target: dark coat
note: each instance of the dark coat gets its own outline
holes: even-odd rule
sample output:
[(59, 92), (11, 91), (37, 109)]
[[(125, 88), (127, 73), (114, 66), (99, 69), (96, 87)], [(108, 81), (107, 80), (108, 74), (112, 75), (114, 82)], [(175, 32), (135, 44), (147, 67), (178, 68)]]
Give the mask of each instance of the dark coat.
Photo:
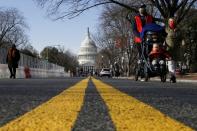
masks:
[(10, 48), (8, 51), (6, 61), (7, 62), (9, 67), (18, 68), (18, 63), (20, 59), (20, 54), (19, 50), (18, 50), (15, 48)]

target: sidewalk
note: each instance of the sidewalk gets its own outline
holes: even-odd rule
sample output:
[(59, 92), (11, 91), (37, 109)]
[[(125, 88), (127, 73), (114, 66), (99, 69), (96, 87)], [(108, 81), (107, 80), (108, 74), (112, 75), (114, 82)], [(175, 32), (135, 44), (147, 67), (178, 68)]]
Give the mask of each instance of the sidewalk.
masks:
[(185, 75), (177, 75), (177, 79), (184, 79), (193, 80), (197, 80), (197, 73), (188, 73)]
[(177, 75), (177, 82), (192, 82), (193, 84), (193, 82), (196, 83), (197, 83), (197, 73), (188, 73), (184, 75)]
[[(177, 82), (184, 82), (197, 83), (197, 73), (189, 73), (185, 75), (177, 75)], [(120, 77), (117, 79), (130, 79), (134, 80), (134, 76), (130, 76), (132, 77)], [(160, 81), (160, 78), (158, 77), (155, 77), (151, 78), (151, 80)], [(169, 79), (167, 76), (167, 81), (169, 81)]]

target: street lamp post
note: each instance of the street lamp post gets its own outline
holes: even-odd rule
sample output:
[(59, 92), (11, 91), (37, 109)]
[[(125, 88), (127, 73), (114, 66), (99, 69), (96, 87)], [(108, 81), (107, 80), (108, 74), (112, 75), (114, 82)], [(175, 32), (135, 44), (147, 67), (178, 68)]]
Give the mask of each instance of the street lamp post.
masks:
[(46, 60), (49, 61), (49, 47), (53, 47), (57, 46), (60, 47), (60, 45), (51, 45), (47, 47), (47, 56)]
[(47, 59), (46, 65), (46, 69), (49, 69), (49, 47), (59, 46), (61, 45), (51, 45), (47, 47), (47, 56), (46, 61)]
[(101, 58), (102, 56), (102, 69), (103, 67), (104, 63), (103, 65), (103, 60), (104, 56), (102, 54)]
[(123, 73), (122, 71), (123, 74), (123, 76), (125, 71), (124, 66), (124, 61), (125, 59), (123, 55), (121, 58), (121, 63), (122, 69)]
[(49, 55), (48, 56), (49, 49), (48, 48), (50, 47), (47, 47), (47, 55), (46, 59), (48, 63), (49, 57), (48, 59)]

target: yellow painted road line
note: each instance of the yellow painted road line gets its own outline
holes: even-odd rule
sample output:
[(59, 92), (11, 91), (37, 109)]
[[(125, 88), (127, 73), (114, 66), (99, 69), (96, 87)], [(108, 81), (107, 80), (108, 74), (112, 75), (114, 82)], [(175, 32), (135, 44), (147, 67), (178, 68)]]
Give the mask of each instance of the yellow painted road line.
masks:
[(104, 100), (109, 110), (109, 113), (114, 123), (117, 130), (120, 131), (171, 131), (189, 131), (194, 130), (185, 125), (167, 116), (159, 111), (148, 105), (126, 94), (121, 92), (113, 87), (93, 78), (92, 80), (101, 96)]
[(0, 127), (0, 131), (70, 131), (76, 120), (79, 112), (81, 109), (84, 99), (85, 93), (85, 89), (86, 89), (88, 84), (89, 78), (84, 80), (83, 80), (75, 85), (64, 91), (50, 100), (31, 111), (11, 122), (1, 128)]

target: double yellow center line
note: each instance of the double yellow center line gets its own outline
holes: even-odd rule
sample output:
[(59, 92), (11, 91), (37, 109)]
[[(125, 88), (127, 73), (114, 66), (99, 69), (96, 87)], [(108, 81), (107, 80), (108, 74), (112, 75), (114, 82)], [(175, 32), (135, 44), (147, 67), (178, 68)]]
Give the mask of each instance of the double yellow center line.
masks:
[[(163, 114), (159, 111), (148, 105), (126, 94), (121, 92), (113, 87), (93, 78), (92, 80), (97, 89), (104, 101), (109, 110), (109, 113), (113, 122), (115, 126), (118, 131), (135, 131), (148, 130), (153, 131), (151, 130), (160, 131), (165, 130), (174, 131), (191, 131), (191, 128)], [(85, 91), (88, 85), (89, 77), (88, 79), (83, 80), (60, 94), (47, 102), (39, 106), (33, 110), (0, 128), (0, 131), (68, 131), (72, 130), (72, 128), (78, 116), (84, 101)]]
[(109, 110), (109, 113), (118, 131), (191, 131), (192, 129), (181, 123), (177, 121), (172, 119), (159, 111), (148, 105), (126, 94), (121, 92), (113, 87), (93, 78), (93, 82), (101, 96), (104, 100)]
[(67, 131), (71, 130), (74, 123), (77, 118), (78, 114), (80, 111), (84, 100), (85, 90), (87, 86), (89, 79), (85, 79), (78, 83), (72, 87), (66, 90), (57, 96), (53, 98), (47, 102), (41, 105), (30, 112), (19, 118), (9, 123), (0, 129), (0, 131)]

